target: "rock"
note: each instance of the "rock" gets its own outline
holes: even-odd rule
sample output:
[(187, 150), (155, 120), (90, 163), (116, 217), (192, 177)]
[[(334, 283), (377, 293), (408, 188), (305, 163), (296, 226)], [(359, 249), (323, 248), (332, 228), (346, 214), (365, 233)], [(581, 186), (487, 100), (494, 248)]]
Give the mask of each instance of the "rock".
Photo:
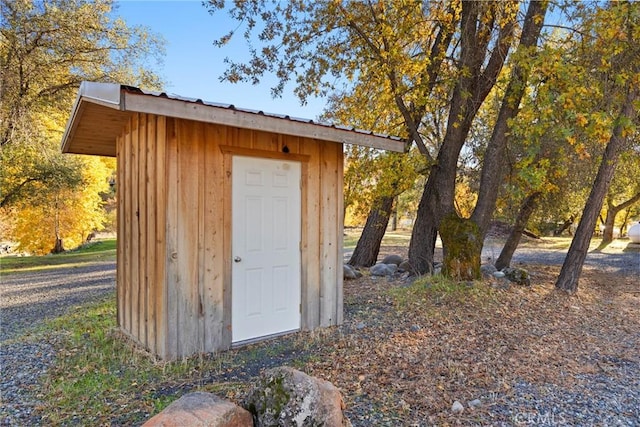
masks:
[(350, 280), (357, 279), (358, 277), (354, 269), (350, 266), (344, 263), (343, 268), (343, 275), (345, 280)]
[(309, 376), (302, 372), (288, 367), (278, 367), (266, 371), (261, 375), (242, 405), (253, 414), (253, 419), (255, 427), (272, 426), (308, 426), (321, 425), (329, 427), (338, 427), (351, 426), (350, 422), (343, 413), (345, 406), (341, 393), (334, 385), (327, 381)]
[(356, 326), (357, 331), (358, 330), (361, 330), (365, 328), (366, 326), (367, 325), (363, 322), (359, 322)]
[(401, 272), (410, 272), (414, 270), (408, 260), (407, 261), (403, 261), (400, 265), (399, 263), (398, 270)]
[(527, 270), (523, 270), (525, 269), (508, 267), (502, 270), (508, 280), (522, 286), (530, 286), (530, 276)]
[(417, 332), (421, 330), (422, 329), (420, 325), (414, 324), (415, 325), (411, 325), (410, 330), (412, 332)]
[(494, 277), (498, 279), (504, 278), (505, 277), (505, 273), (501, 271), (495, 271), (493, 274)]
[(497, 270), (495, 266), (491, 264), (482, 264), (480, 268), (482, 275), (487, 277), (491, 277)]
[(455, 401), (452, 406), (451, 409), (451, 411), (455, 414), (461, 413), (464, 411), (464, 407), (459, 401)]
[(398, 255), (394, 254), (390, 254), (392, 255), (387, 255), (382, 261), (383, 264), (393, 264), (397, 266), (401, 266), (399, 265), (404, 261), (402, 257)]
[(389, 265), (381, 263), (378, 263), (371, 267), (370, 268), (370, 273), (375, 276), (388, 276), (392, 275), (396, 272), (397, 268), (396, 264), (391, 264)]
[(470, 408), (476, 408), (481, 406), (482, 404), (481, 400), (479, 399), (475, 399), (467, 403)]
[(369, 269), (370, 273), (375, 276), (384, 276), (387, 274), (388, 270), (386, 266), (386, 264), (383, 264), (379, 263), (381, 264), (376, 264)]
[(143, 424), (144, 427), (169, 427), (173, 426), (178, 427), (186, 426), (203, 427), (238, 427), (253, 426), (253, 419), (251, 413), (233, 403), (220, 398), (212, 394), (203, 392), (194, 392), (183, 396)]

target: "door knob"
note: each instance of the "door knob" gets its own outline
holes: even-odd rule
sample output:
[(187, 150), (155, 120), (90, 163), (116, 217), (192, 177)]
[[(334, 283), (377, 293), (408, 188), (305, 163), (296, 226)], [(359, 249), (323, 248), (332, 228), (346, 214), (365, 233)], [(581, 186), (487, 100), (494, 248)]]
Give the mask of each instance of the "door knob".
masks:
[(241, 257), (237, 256), (235, 257), (234, 258), (234, 262), (236, 262), (237, 263), (241, 261)]

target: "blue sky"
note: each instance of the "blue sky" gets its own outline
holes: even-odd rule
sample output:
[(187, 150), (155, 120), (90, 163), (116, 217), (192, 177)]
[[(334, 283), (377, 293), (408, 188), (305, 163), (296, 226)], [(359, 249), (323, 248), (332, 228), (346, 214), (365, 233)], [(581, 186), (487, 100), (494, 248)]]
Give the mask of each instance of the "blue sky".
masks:
[(223, 48), (213, 47), (213, 41), (238, 25), (223, 13), (218, 13), (214, 16), (210, 15), (200, 1), (188, 0), (165, 1), (155, 0), (138, 1), (118, 0), (115, 14), (121, 17), (130, 25), (142, 25), (149, 28), (152, 32), (163, 36), (166, 42), (166, 54), (162, 68), (158, 71), (167, 83), (166, 91), (178, 95), (202, 99), (208, 101), (233, 104), (238, 107), (260, 110), (267, 112), (285, 114), (298, 117), (315, 119), (321, 112), (325, 101), (321, 99), (310, 99), (307, 106), (301, 106), (299, 101), (293, 94), (293, 87), (289, 87), (281, 98), (271, 99), (270, 90), (275, 80), (272, 76), (267, 76), (260, 85), (255, 86), (247, 83), (233, 84), (219, 81), (219, 77), (225, 70), (224, 57), (240, 61), (248, 56), (248, 47), (241, 37)]

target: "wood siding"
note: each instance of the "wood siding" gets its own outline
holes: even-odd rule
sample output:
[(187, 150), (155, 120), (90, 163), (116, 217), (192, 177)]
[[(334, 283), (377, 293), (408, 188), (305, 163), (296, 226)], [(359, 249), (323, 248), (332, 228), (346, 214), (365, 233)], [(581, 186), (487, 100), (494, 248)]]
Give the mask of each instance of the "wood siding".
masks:
[(117, 141), (118, 175), (117, 185), (118, 201), (117, 295), (118, 323), (124, 331), (155, 354), (163, 355), (166, 351), (165, 344), (161, 339), (166, 328), (165, 312), (166, 296), (165, 258), (166, 248), (165, 240), (166, 196), (166, 118), (142, 114), (132, 116), (124, 129), (124, 133)]
[[(236, 155), (277, 158), (300, 161), (302, 165), (302, 315), (301, 328), (305, 330), (342, 323), (342, 191), (343, 159), (342, 144), (146, 114), (132, 114), (117, 142), (118, 172), (118, 322), (123, 330), (153, 353), (165, 359), (174, 359), (198, 353), (228, 349), (231, 345), (231, 158)], [(286, 144), (290, 153), (281, 152)]]

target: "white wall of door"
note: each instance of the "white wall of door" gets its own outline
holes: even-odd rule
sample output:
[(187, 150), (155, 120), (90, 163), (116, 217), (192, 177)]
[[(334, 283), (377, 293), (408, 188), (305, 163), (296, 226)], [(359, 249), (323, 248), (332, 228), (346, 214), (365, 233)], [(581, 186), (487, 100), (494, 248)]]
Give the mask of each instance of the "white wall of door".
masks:
[(232, 342), (236, 343), (300, 329), (301, 277), (301, 256), (300, 252), (301, 230), (301, 166), (300, 162), (239, 156), (233, 156), (232, 173)]

